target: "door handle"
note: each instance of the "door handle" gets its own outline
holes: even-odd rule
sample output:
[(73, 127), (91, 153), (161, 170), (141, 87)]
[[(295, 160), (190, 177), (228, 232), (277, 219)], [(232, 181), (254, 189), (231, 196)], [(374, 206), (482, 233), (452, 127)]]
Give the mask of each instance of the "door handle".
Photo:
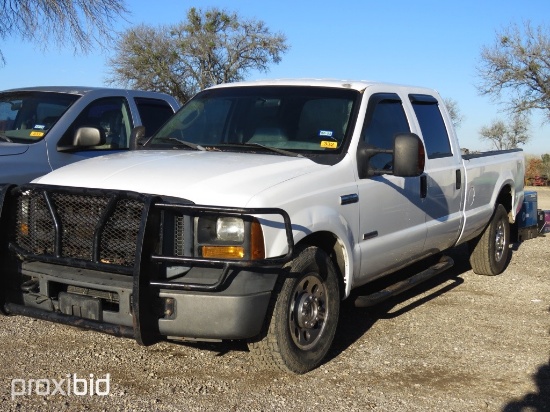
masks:
[(424, 174), (420, 176), (420, 197), (422, 198), (426, 198), (427, 196), (427, 176)]
[(456, 171), (456, 186), (455, 184), (456, 190), (462, 189), (461, 188), (461, 171), (462, 170), (458, 169)]

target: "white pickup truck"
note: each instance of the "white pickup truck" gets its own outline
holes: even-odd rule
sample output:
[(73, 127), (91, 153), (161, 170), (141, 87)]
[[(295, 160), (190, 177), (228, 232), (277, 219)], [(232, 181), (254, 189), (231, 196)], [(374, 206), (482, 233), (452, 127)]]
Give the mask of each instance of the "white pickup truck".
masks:
[(129, 148), (130, 136), (135, 126), (144, 126), (150, 136), (179, 108), (179, 104), (173, 97), (163, 93), (107, 88), (57, 86), (55, 87), (31, 87), (6, 90), (0, 92), (0, 182), (9, 183), (26, 183), (57, 168), (83, 159), (102, 155)]
[(453, 265), (441, 252), (467, 241), (471, 245), (471, 266), (476, 273), (495, 276), (506, 269), (515, 220), (523, 200), (524, 160), (521, 150), (462, 156), (452, 123), (439, 95), (431, 89), (366, 82), (283, 80), (220, 85), (200, 92), (151, 138), (142, 140), (140, 149), (71, 164), (23, 186), (5, 186), (2, 191), (0, 216), (2, 284), (0, 301), (3, 312), (34, 317), (132, 338), (145, 346), (161, 340), (245, 340), (260, 363), (296, 373), (304, 373), (321, 364), (335, 336), (341, 302), (355, 289), (430, 256), (443, 256), (432, 266), (390, 288), (354, 298), (356, 305), (369, 306)]

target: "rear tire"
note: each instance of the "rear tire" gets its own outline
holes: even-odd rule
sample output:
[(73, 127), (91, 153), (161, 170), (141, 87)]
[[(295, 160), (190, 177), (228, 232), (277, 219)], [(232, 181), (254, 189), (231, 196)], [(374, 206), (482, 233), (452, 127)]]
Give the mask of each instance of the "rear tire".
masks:
[(310, 246), (298, 251), (297, 256), (287, 265), (288, 273), (280, 279), (273, 295), (266, 325), (261, 340), (249, 343), (249, 347), (257, 362), (263, 366), (299, 374), (305, 373), (319, 366), (330, 349), (336, 330), (339, 315), (340, 299), (339, 283), (333, 263), (324, 251), (316, 247)]
[(510, 251), (510, 230), (507, 211), (500, 203), (495, 210), (490, 222), (479, 238), (469, 243), (471, 252), (470, 259), (470, 263), (475, 274), (492, 276), (497, 275), (503, 272), (508, 264)]

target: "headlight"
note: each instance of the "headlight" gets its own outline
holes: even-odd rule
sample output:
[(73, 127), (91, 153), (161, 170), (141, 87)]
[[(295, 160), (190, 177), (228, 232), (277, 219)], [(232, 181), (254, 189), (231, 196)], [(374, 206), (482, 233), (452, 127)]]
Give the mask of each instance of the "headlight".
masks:
[(216, 236), (217, 240), (227, 242), (237, 242), (242, 243), (244, 240), (244, 223), (243, 219), (234, 217), (219, 217), (216, 222)]
[(251, 217), (215, 216), (202, 216), (197, 219), (196, 228), (196, 242), (198, 255), (206, 258), (219, 259), (244, 259), (248, 260), (261, 259), (265, 257), (263, 234), (261, 226), (257, 220)]

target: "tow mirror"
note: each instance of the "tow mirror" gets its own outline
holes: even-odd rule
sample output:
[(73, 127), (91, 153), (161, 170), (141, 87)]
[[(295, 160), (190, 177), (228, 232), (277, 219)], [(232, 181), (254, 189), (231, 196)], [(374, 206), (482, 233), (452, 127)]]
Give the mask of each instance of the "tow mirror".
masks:
[(402, 177), (412, 177), (421, 175), (424, 170), (424, 149), (423, 144), (418, 136), (412, 133), (397, 135), (394, 140), (393, 161), (393, 174)]
[[(402, 177), (412, 177), (421, 175), (424, 170), (424, 147), (422, 142), (416, 134), (412, 133), (397, 134), (394, 140), (394, 144), (393, 149), (382, 149), (374, 147), (361, 143), (358, 148), (357, 155), (358, 172), (360, 178), (365, 178), (378, 175), (389, 174)], [(384, 169), (376, 169), (370, 166), (370, 159), (376, 155), (381, 153), (392, 154), (392, 161), (388, 163)]]

